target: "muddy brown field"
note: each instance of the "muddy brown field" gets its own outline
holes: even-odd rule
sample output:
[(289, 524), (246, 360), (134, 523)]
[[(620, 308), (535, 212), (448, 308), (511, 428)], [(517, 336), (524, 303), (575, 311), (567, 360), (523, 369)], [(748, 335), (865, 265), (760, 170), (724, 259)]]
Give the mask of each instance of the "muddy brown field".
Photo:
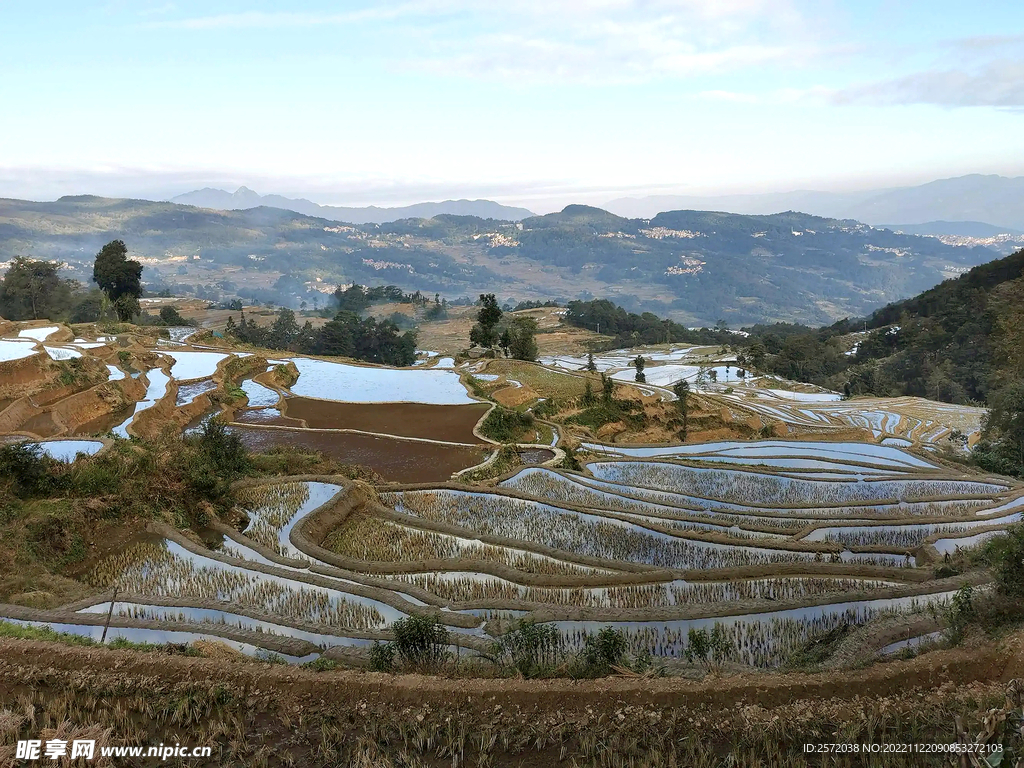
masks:
[(233, 426), (231, 430), (240, 435), (246, 446), (255, 451), (266, 451), (281, 445), (293, 446), (321, 452), (343, 463), (368, 467), (389, 481), (406, 483), (429, 482), (448, 480), (453, 473), (479, 463), (486, 457), (486, 449), (462, 448), (429, 443), (342, 432), (323, 432), (289, 429), (266, 429), (244, 426)]
[(449, 442), (476, 443), (482, 442), (473, 434), (473, 428), (488, 410), (489, 405), (484, 403), (468, 405), (430, 405), (414, 403), (389, 403), (371, 404), (345, 403), (298, 397), (286, 399), (284, 415), (291, 418), (304, 420), (310, 429), (350, 429), (408, 437), (416, 437)]

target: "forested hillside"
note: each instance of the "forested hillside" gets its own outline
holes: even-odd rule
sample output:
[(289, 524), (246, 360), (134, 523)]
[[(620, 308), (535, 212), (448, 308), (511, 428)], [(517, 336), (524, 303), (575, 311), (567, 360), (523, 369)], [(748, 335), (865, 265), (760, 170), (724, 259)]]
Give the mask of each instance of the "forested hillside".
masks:
[(992, 391), (1002, 387), (1008, 376), (1024, 375), (1024, 282), (1021, 277), (1024, 266), (1024, 250), (972, 270), (959, 278), (950, 280), (911, 299), (889, 304), (862, 321), (844, 321), (819, 331), (808, 330), (783, 337), (771, 327), (757, 330), (768, 357), (768, 365), (780, 375), (833, 386), (849, 383), (852, 394), (918, 395), (951, 402), (986, 401)]

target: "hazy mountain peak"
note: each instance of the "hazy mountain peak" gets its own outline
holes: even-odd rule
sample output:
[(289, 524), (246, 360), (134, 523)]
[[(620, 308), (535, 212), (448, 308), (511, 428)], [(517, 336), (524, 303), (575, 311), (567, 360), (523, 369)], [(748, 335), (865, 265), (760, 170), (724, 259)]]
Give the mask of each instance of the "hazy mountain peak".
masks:
[(234, 193), (219, 189), (208, 187), (173, 197), (170, 202), (218, 210), (244, 210), (261, 206), (277, 208), (312, 216), (355, 224), (390, 222), (410, 218), (429, 218), (444, 214), (516, 221), (535, 215), (527, 209), (506, 206), (490, 200), (480, 199), (474, 200), (464, 199), (422, 203), (392, 208), (374, 206), (350, 207), (320, 205), (303, 198), (296, 199), (272, 194), (262, 195), (244, 186), (240, 186)]
[(778, 193), (693, 196), (662, 195), (639, 198), (622, 198), (607, 202), (606, 207), (614, 213), (635, 218), (651, 218), (660, 212), (675, 209), (715, 210), (742, 214), (765, 215), (787, 210), (797, 210), (829, 218), (853, 219), (877, 226), (899, 221), (905, 226), (925, 224), (938, 221), (986, 223), (1003, 230), (1024, 230), (1024, 177), (1007, 177), (996, 175), (971, 174), (963, 176), (936, 180), (921, 185), (851, 192), (830, 192), (806, 190)]

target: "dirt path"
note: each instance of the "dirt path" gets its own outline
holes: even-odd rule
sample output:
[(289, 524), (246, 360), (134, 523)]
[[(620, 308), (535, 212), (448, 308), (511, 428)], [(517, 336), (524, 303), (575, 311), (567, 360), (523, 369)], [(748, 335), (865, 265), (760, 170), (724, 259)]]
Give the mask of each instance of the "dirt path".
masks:
[[(704, 679), (611, 677), (598, 680), (453, 679), (416, 675), (391, 675), (354, 671), (316, 672), (296, 667), (173, 656), (165, 654), (68, 646), (40, 641), (8, 640), (0, 644), (0, 697), (25, 683), (24, 673), (31, 669), (50, 673), (139, 675), (168, 684), (204, 680), (271, 693), (281, 701), (307, 702), (326, 697), (333, 701), (405, 701), (443, 706), (454, 701), (485, 702), (534, 711), (572, 711), (588, 707), (606, 709), (626, 704), (674, 708), (712, 705), (727, 708), (745, 705), (778, 706), (809, 699), (851, 700), (868, 697), (883, 697), (913, 689), (924, 690), (981, 682), (1002, 683), (1024, 675), (1024, 631), (999, 642), (976, 648), (932, 652), (907, 661), (897, 660), (846, 673), (749, 673)], [(14, 668), (22, 669), (14, 680), (7, 673)]]

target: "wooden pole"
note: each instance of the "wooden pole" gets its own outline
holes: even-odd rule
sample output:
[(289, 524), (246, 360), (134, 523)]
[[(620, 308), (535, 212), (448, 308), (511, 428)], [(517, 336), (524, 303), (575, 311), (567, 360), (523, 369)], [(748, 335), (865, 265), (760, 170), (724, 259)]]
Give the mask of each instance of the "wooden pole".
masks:
[(118, 592), (118, 589), (115, 585), (107, 616), (105, 621), (101, 638), (101, 644), (104, 644), (115, 603)]

